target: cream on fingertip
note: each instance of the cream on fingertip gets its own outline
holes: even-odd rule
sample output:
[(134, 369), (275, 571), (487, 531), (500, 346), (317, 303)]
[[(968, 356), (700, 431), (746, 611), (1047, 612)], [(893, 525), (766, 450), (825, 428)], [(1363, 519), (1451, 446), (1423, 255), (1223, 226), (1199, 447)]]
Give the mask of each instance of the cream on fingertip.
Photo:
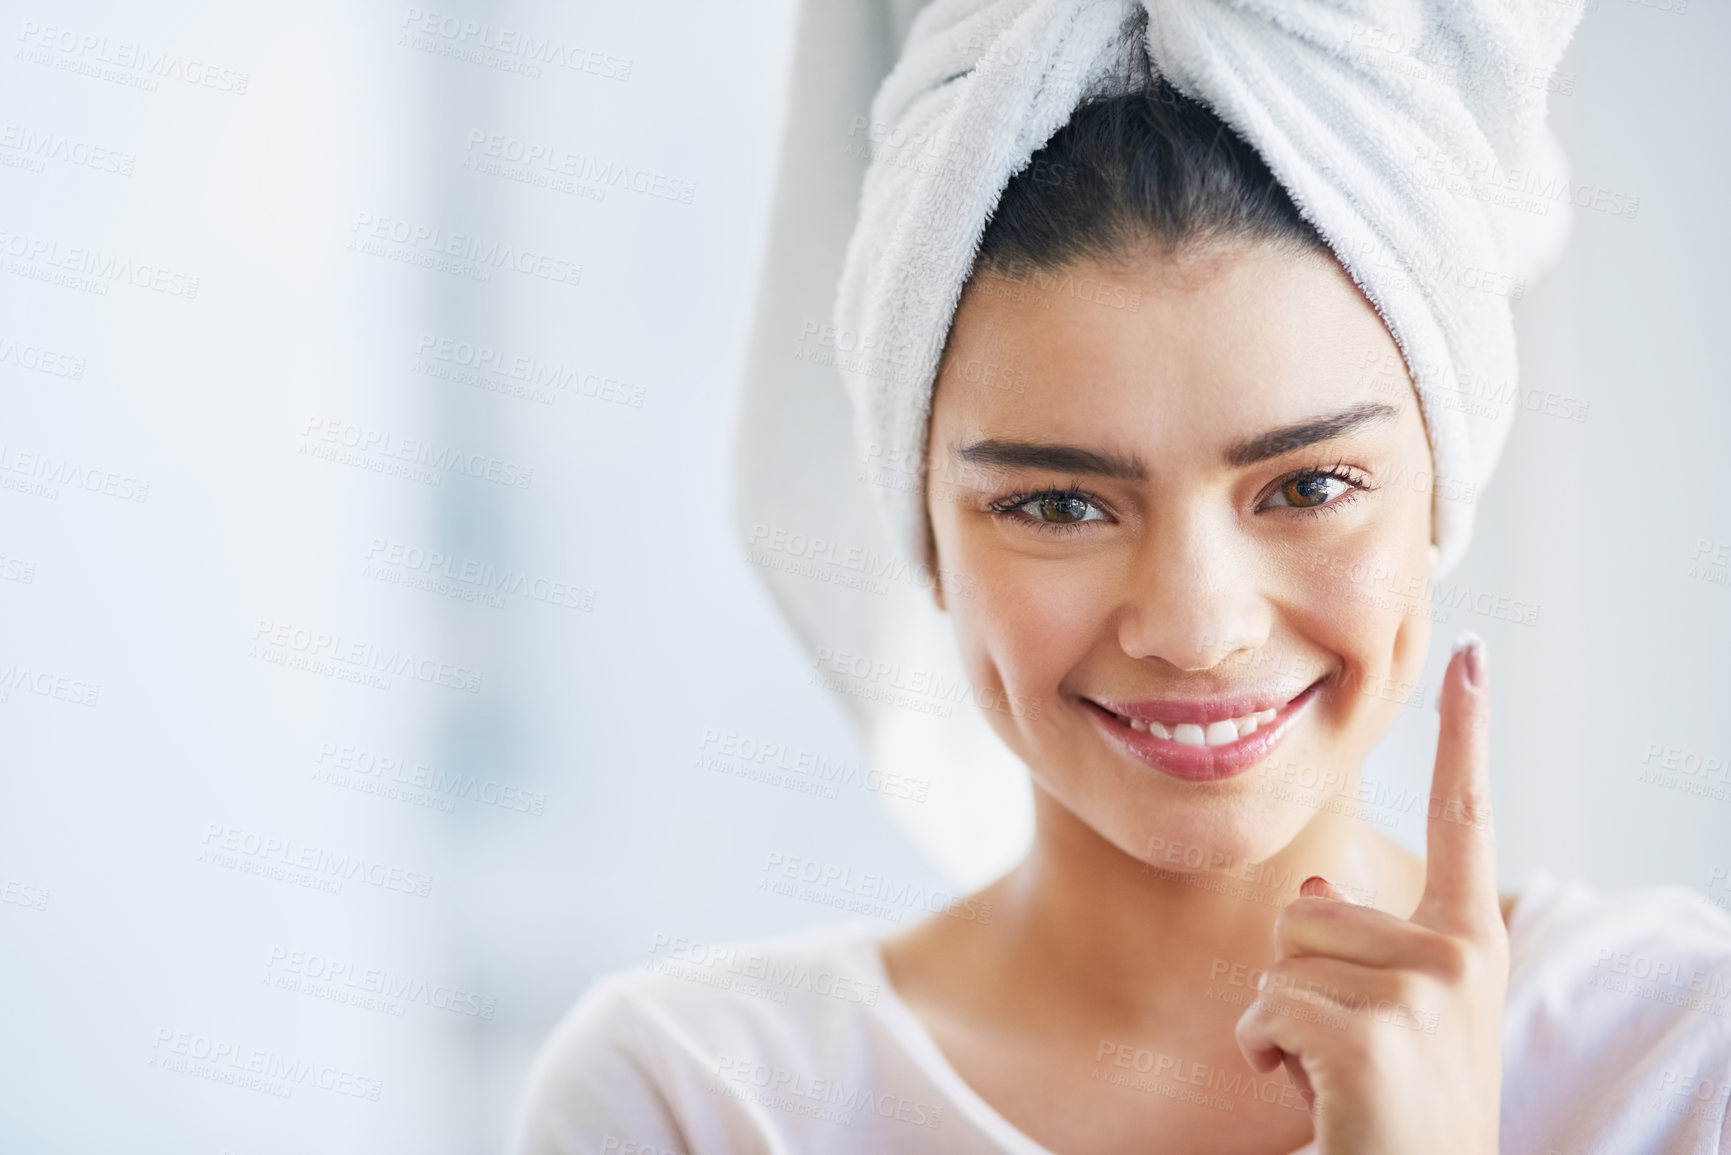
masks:
[(1455, 641), (1452, 653), (1465, 652), (1465, 672), (1467, 683), (1476, 689), (1482, 686), (1484, 680), (1485, 658), (1485, 645), (1483, 640), (1475, 631), (1463, 630)]

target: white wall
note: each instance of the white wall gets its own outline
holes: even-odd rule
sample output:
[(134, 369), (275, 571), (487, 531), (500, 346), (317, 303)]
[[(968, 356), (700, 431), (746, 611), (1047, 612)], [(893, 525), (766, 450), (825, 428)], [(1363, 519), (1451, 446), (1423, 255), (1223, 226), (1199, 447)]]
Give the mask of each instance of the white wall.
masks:
[[(74, 2), (7, 7), (0, 91), (0, 807), (0, 1148), (31, 1151), (462, 1152), (495, 1149), (527, 1058), (552, 1021), (598, 972), (644, 961), (658, 934), (733, 938), (826, 919), (836, 912), (756, 890), (771, 855), (810, 855), (922, 884), (938, 883), (862, 790), (822, 798), (716, 772), (699, 762), (710, 730), (849, 760), (859, 750), (737, 546), (725, 500), (726, 437), (776, 166), (793, 3), (296, 6)], [(1431, 682), (1457, 623), (1491, 639), (1498, 697), (1497, 788), (1505, 879), (1541, 865), (1603, 883), (1673, 880), (1698, 887), (1731, 858), (1731, 802), (1640, 781), (1649, 743), (1731, 762), (1731, 566), (1689, 574), (1698, 542), (1731, 551), (1724, 220), (1727, 12), (1598, 0), (1563, 68), (1575, 81), (1552, 105), (1579, 179), (1640, 200), (1633, 220), (1582, 211), (1570, 255), (1519, 304), (1526, 384), (1590, 403), (1586, 421), (1522, 415), (1458, 581), (1541, 607), (1531, 628), (1458, 611), (1440, 628)], [(665, 178), (656, 195), (593, 183), (544, 188), (476, 168), (475, 132), (546, 145), (557, 164), (619, 166)], [(544, 400), (510, 395), (510, 376), (438, 360), (445, 340), (575, 372)], [(1424, 781), (1434, 720), (1421, 709), (1375, 755), (1383, 774)], [(498, 39), (506, 27), (594, 53), (529, 75)], [(346, 436), (374, 439), (358, 464), (321, 459)], [(434, 242), (471, 255), (445, 270), (422, 267)], [(486, 567), (524, 585), (486, 601)], [(530, 271), (483, 264), (506, 245)], [(411, 9), (453, 18), (416, 33)], [(404, 564), (438, 552), (443, 577)]]
[[(1578, 196), (1599, 207), (1576, 210), (1574, 234), (1562, 260), (1516, 304), (1525, 403), (1496, 476), (1481, 497), (1482, 522), (1458, 580), (1466, 588), (1538, 607), (1536, 626), (1517, 625), (1458, 610), (1438, 633), (1445, 642), (1456, 622), (1479, 630), (1492, 643), (1497, 713), (1494, 741), (1501, 868), (1509, 884), (1541, 866), (1603, 885), (1673, 881), (1701, 890), (1731, 863), (1731, 583), (1731, 392), (1731, 357), (1722, 338), (1731, 243), (1722, 201), (1731, 170), (1721, 146), (1731, 105), (1731, 77), (1719, 63), (1731, 38), (1731, 10), (1722, 5), (1595, 0), (1558, 72), (1551, 117), (1574, 166)], [(1644, 782), (1668, 758), (1695, 771)], [(1713, 897), (1731, 905), (1722, 882)]]

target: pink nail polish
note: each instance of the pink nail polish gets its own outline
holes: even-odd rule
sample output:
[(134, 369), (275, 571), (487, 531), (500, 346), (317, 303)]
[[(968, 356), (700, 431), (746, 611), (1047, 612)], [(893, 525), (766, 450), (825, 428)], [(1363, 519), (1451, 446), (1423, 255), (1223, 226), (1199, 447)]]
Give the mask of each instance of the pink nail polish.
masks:
[(1455, 641), (1453, 651), (1458, 652), (1465, 650), (1464, 670), (1468, 684), (1476, 689), (1481, 687), (1484, 679), (1485, 657), (1485, 649), (1483, 639), (1473, 631), (1468, 630), (1462, 632)]

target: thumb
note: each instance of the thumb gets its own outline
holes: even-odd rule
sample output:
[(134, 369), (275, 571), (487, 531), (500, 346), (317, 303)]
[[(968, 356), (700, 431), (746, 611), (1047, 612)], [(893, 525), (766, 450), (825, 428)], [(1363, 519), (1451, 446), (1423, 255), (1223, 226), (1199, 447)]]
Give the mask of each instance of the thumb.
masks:
[(1283, 1052), (1283, 1063), (1288, 1073), (1289, 1080), (1296, 1089), (1307, 1109), (1315, 1109), (1316, 1096), (1308, 1075), (1298, 1057), (1292, 1054)]

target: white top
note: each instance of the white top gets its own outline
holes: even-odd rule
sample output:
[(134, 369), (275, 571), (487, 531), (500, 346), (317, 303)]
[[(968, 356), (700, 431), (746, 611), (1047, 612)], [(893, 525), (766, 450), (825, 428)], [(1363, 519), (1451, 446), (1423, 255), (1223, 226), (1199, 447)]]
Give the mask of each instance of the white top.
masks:
[[(1052, 1155), (1000, 1116), (963, 1081), (889, 983), (880, 948), (884, 925), (854, 921), (747, 944), (708, 945), (675, 941), (659, 946), (643, 969), (606, 976), (576, 1003), (547, 1039), (533, 1067), (513, 1127), (511, 1155), (719, 1155), (723, 1153), (975, 1155)], [(1522, 890), (1510, 925), (1511, 969), (1505, 1017), (1501, 1155), (1731, 1155), (1726, 1103), (1731, 1093), (1731, 919), (1683, 887), (1667, 886), (1604, 894), (1537, 872)], [(1231, 1087), (1211, 1077), (1199, 1088), (1156, 1067), (1139, 1075), (1157, 1093), (1230, 1097)]]

